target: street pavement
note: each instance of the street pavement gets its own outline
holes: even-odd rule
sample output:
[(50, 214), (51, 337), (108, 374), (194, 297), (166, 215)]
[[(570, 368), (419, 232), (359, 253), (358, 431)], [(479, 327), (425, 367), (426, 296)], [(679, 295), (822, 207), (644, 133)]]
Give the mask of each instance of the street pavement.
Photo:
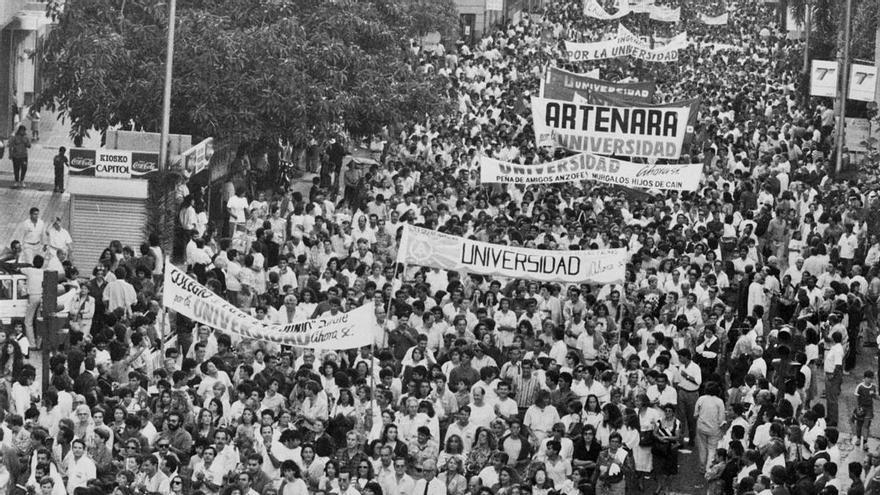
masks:
[[(27, 189), (13, 189), (14, 178), (8, 148), (0, 162), (0, 218), (0, 248), (8, 246), (15, 237), (19, 223), (27, 218), (29, 209), (34, 206), (40, 208), (43, 220), (48, 224), (56, 216), (61, 217), (63, 226), (69, 229), (69, 193), (59, 194), (53, 193), (54, 179), (53, 159), (61, 145), (69, 149), (74, 146), (69, 137), (70, 125), (61, 121), (51, 112), (45, 111), (41, 114), (40, 129), (40, 139), (32, 144), (30, 152), (28, 170), (26, 178)], [(94, 132), (92, 137), (84, 141), (83, 147), (96, 147), (100, 140)]]
[[(866, 460), (865, 452), (853, 444), (851, 438), (852, 429), (849, 422), (855, 403), (854, 391), (856, 386), (861, 380), (862, 374), (869, 369), (877, 372), (877, 347), (861, 347), (856, 366), (849, 375), (844, 376), (839, 402), (839, 420), (838, 428), (841, 433), (838, 445), (841, 451), (841, 463), (838, 467), (838, 478), (843, 489), (841, 493), (845, 493), (851, 484), (847, 472), (847, 465), (854, 461), (862, 463)], [(707, 493), (707, 485), (705, 479), (698, 469), (699, 463), (696, 449), (690, 453), (682, 453), (679, 457), (679, 475), (671, 481), (669, 495), (693, 495)], [(869, 448), (872, 452), (880, 449), (880, 424), (875, 420), (871, 426)], [(649, 482), (645, 488), (644, 493), (654, 493), (655, 483)], [(819, 394), (824, 393), (824, 377), (821, 377), (819, 383)], [(824, 396), (820, 401), (824, 402)]]

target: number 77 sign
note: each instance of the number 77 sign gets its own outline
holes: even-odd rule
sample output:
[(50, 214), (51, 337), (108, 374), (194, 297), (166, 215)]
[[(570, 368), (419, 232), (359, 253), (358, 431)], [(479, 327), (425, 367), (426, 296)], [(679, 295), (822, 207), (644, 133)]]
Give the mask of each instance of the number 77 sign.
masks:
[(874, 101), (877, 82), (877, 67), (870, 65), (856, 64), (852, 64), (850, 71), (850, 83), (848, 95), (849, 99), (868, 102)]
[(838, 66), (837, 62), (833, 61), (813, 60), (811, 65), (810, 92), (811, 96), (830, 97), (834, 97), (837, 95), (838, 73)]

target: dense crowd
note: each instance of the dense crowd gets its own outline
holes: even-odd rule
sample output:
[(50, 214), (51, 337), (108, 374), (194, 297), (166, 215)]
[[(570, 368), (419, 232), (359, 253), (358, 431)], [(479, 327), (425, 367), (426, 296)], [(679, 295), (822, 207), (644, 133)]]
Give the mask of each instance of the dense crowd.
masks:
[[(848, 425), (855, 442), (867, 450), (877, 392), (873, 370), (855, 369), (858, 351), (877, 333), (880, 251), (877, 192), (833, 179), (833, 112), (796, 86), (802, 47), (771, 21), (775, 7), (760, 0), (731, 1), (728, 25), (703, 26), (691, 11), (679, 25), (640, 22), (660, 38), (687, 29), (691, 43), (674, 63), (644, 63), (627, 58), (569, 64), (561, 40), (599, 40), (617, 24), (583, 17), (581, 1), (548, 1), (545, 11), (493, 29), (474, 45), (421, 53), (419, 68), (442, 77), (456, 112), (393, 128), (376, 160), (350, 159), (344, 134), (323, 147), (313, 142), (307, 153), (308, 168), (320, 171), (308, 193), (259, 187), (237, 175), (226, 184), (226, 218), (208, 219), (201, 191), (178, 185), (180, 227), (187, 232), (184, 265), (202, 284), (260, 320), (282, 325), (371, 304), (376, 318), (357, 325), (374, 343), (359, 349), (324, 352), (245, 339), (161, 311), (164, 256), (157, 239), (136, 247), (114, 242), (94, 260), (69, 260), (71, 239), (33, 210), (1, 261), (19, 265), (29, 284), (28, 320), (0, 336), (0, 404), (3, 410), (0, 495), (24, 486), (41, 495), (85, 493), (243, 495), (618, 495), (675, 490), (681, 452), (692, 449), (712, 494), (836, 494), (842, 489), (837, 472), (847, 468), (853, 488), (880, 494), (880, 452), (871, 453), (868, 464), (841, 466), (840, 425)], [(645, 192), (588, 183), (504, 187), (478, 184), (480, 155), (529, 165), (563, 156), (566, 151), (535, 147), (528, 104), (548, 63), (579, 73), (598, 68), (603, 80), (657, 82), (656, 104), (701, 97), (700, 115), (682, 163), (702, 162), (704, 175), (698, 192)], [(626, 280), (616, 285), (562, 284), (493, 278), (396, 264), (401, 227), (405, 222), (487, 242), (541, 249), (628, 248)], [(44, 269), (62, 272), (58, 310), (65, 330), (39, 341), (31, 319), (37, 313)], [(28, 357), (35, 346), (51, 351), (49, 389), (42, 391)], [(242, 151), (233, 170), (261, 170), (268, 158)], [(844, 373), (865, 377), (855, 390), (840, 391)], [(840, 416), (841, 394), (855, 395), (853, 415)]]

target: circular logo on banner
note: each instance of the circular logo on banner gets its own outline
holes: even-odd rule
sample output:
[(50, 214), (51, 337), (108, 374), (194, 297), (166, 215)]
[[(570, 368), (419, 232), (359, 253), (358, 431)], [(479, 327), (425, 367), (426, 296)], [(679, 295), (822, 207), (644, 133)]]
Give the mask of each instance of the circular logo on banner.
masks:
[(431, 243), (422, 239), (413, 240), (410, 245), (408, 251), (409, 256), (421, 262), (429, 260), (434, 256), (435, 250)]

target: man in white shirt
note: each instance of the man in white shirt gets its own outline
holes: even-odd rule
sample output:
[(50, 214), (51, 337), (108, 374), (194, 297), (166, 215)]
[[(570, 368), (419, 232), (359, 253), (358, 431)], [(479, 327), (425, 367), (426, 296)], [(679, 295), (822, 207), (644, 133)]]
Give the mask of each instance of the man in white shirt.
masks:
[(413, 495), (416, 482), (413, 478), (406, 473), (407, 466), (406, 459), (399, 457), (394, 460), (394, 475), (383, 477), (381, 485), (383, 490), (383, 494), (396, 495)]
[(651, 404), (658, 408), (660, 408), (667, 404), (677, 405), (678, 401), (676, 392), (673, 388), (668, 386), (668, 377), (665, 373), (654, 370), (655, 376), (655, 383), (647, 388), (646, 393)]
[[(81, 439), (74, 439), (71, 445), (71, 450), (65, 458), (66, 470), (68, 478), (67, 487), (68, 493), (74, 493), (75, 488), (87, 486), (87, 482), (96, 478), (96, 467), (93, 461), (85, 454), (86, 445)], [(151, 457), (155, 465), (155, 458)]]
[(108, 283), (104, 289), (103, 298), (106, 310), (108, 314), (114, 311), (115, 309), (120, 308), (124, 311), (125, 316), (131, 316), (131, 306), (137, 302), (137, 294), (132, 285), (125, 280), (126, 272), (124, 268), (118, 267), (114, 273), (117, 279)]
[(447, 495), (447, 488), (446, 483), (436, 478), (436, 461), (428, 459), (422, 462), (422, 469), (423, 479), (416, 481), (415, 486), (412, 492), (413, 495)]
[(46, 225), (39, 217), (40, 209), (33, 206), (29, 211), (29, 218), (21, 223), (18, 229), (18, 233), (15, 237), (21, 241), (23, 260), (26, 263), (30, 263), (36, 255), (42, 251), (44, 244), (44, 235), (46, 231)]
[(73, 241), (68, 231), (61, 226), (61, 217), (55, 217), (55, 218), (51, 226), (47, 229), (46, 234), (48, 247), (54, 249), (58, 254), (62, 253), (68, 257), (72, 248)]
[(453, 435), (457, 435), (461, 438), (463, 453), (464, 456), (469, 452), (474, 441), (477, 427), (469, 421), (470, 417), (470, 406), (464, 406), (458, 410), (457, 417), (458, 421), (450, 425), (447, 430), (446, 435), (447, 439)]
[(246, 219), (248, 204), (247, 200), (243, 195), (243, 191), (240, 189), (236, 189), (235, 193), (227, 202), (226, 206), (229, 217), (230, 231), (234, 233), (236, 225), (246, 223), (247, 217)]
[(692, 356), (690, 350), (685, 348), (678, 351), (679, 366), (676, 367), (675, 379), (675, 383), (678, 393), (678, 412), (680, 418), (687, 418), (682, 422), (683, 430), (683, 435), (688, 441), (696, 436), (696, 420), (694, 416), (695, 405), (699, 395), (699, 391), (702, 381), (702, 374), (701, 369), (697, 364), (692, 361)]
[[(33, 257), (32, 266), (20, 268), (20, 271), (27, 279), (28, 303), (26, 308), (25, 327), (27, 340), (39, 348), (40, 344), (35, 337), (34, 328), (34, 322), (37, 311), (42, 301), (43, 284), (44, 272), (43, 268), (44, 260), (42, 256), (38, 255)], [(23, 352), (27, 352), (26, 348)]]
[(826, 426), (837, 426), (838, 422), (838, 406), (843, 370), (844, 350), (842, 344), (842, 335), (838, 332), (834, 332), (830, 337), (826, 337), (825, 342), (826, 349), (824, 363), (824, 369), (826, 380)]

